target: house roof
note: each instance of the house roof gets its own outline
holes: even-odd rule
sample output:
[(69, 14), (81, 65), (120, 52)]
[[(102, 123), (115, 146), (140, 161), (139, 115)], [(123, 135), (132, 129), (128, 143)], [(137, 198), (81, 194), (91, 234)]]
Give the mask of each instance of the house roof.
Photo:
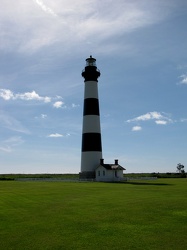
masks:
[(122, 165), (116, 164), (118, 165), (114, 164), (100, 164), (97, 168), (101, 166), (103, 166), (105, 169), (110, 170), (127, 170), (121, 166)]

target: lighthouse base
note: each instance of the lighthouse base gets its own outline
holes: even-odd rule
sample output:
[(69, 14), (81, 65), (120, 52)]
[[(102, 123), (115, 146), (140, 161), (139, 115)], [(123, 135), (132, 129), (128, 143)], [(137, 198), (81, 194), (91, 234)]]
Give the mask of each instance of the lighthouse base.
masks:
[(80, 171), (79, 176), (80, 181), (81, 179), (84, 180), (89, 179), (87, 180), (95, 179), (96, 178), (95, 171), (83, 171), (85, 172), (81, 172)]

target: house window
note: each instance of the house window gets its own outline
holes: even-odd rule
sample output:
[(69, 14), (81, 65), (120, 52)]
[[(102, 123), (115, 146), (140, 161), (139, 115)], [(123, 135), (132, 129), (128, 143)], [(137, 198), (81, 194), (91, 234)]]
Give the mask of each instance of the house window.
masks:
[(100, 171), (98, 171), (98, 176), (100, 176)]
[(103, 169), (103, 176), (105, 176), (105, 171)]

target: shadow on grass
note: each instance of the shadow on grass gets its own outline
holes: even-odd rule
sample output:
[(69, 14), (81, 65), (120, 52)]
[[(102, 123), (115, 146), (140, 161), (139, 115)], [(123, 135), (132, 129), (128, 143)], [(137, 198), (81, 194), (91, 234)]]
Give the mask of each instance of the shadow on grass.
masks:
[(149, 182), (150, 183), (146, 182), (143, 182), (131, 181), (128, 181), (124, 182), (114, 182), (112, 183), (119, 184), (124, 184), (129, 185), (127, 184), (134, 185), (143, 185), (158, 186), (171, 186), (175, 184), (160, 183), (153, 183), (155, 182), (151, 183)]

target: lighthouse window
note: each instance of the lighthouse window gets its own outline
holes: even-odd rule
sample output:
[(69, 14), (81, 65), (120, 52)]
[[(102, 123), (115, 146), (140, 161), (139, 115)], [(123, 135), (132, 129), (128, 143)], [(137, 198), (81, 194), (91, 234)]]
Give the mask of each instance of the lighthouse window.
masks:
[(103, 176), (105, 176), (105, 171), (103, 169)]
[(95, 61), (97, 60), (90, 58), (92, 59), (89, 58), (86, 62), (86, 66), (96, 66), (96, 62)]

